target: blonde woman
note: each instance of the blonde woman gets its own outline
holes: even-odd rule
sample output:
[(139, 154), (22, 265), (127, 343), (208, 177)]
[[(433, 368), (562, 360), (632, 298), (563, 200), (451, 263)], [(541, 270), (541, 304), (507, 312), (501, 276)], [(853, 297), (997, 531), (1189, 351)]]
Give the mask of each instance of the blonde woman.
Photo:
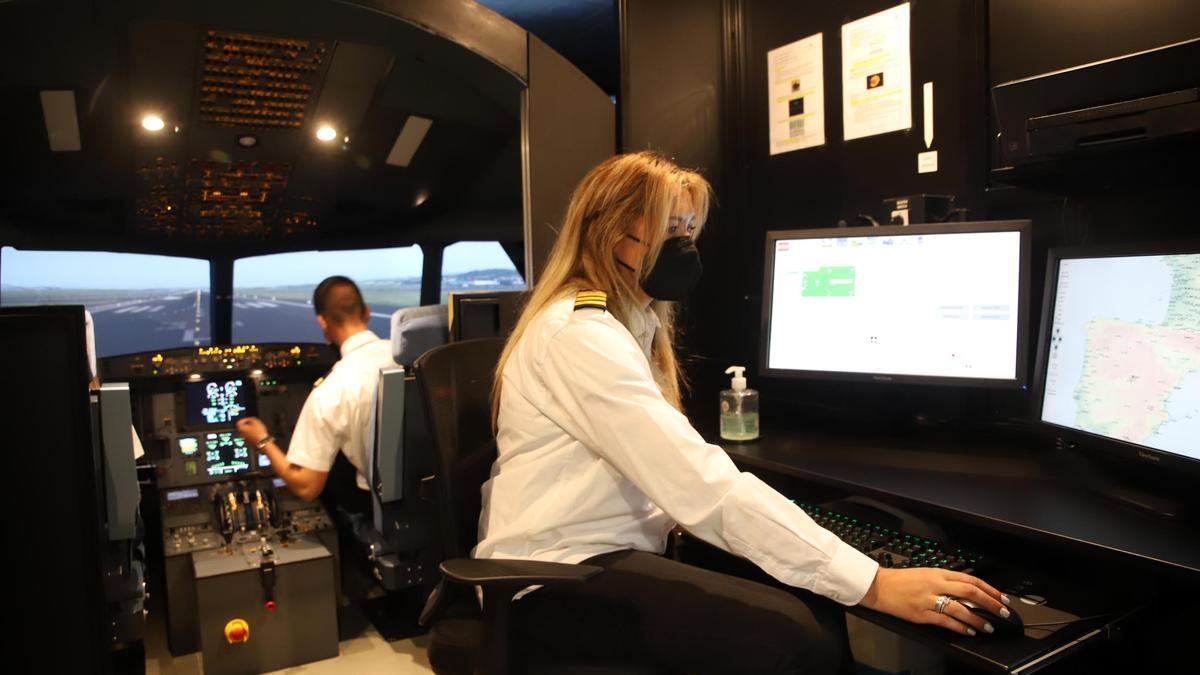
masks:
[[(484, 486), (477, 558), (513, 558), (599, 565), (607, 571), (574, 588), (533, 590), (514, 602), (518, 644), (536, 642), (536, 649), (601, 655), (624, 654), (690, 673), (831, 672), (847, 666), (841, 616), (825, 598), (847, 606), (861, 604), (914, 622), (936, 624), (965, 635), (992, 628), (960, 604), (940, 598), (964, 598), (1003, 616), (1007, 599), (982, 581), (960, 573), (934, 569), (885, 569), (813, 522), (802, 510), (751, 474), (739, 472), (721, 448), (706, 443), (680, 411), (680, 375), (673, 344), (673, 304), (686, 298), (702, 271), (694, 242), (708, 214), (710, 187), (702, 177), (650, 152), (613, 156), (589, 172), (576, 188), (546, 268), (500, 358), (492, 403), (499, 451), (490, 479)], [(748, 560), (785, 585), (812, 593), (794, 592), (686, 565), (663, 557), (667, 535), (676, 522), (697, 538)]]

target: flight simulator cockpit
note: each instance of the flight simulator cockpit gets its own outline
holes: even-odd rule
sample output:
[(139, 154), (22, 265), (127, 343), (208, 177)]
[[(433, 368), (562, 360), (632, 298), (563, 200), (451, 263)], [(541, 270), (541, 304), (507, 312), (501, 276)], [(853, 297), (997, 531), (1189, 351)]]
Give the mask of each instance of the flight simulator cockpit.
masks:
[(100, 361), (104, 379), (129, 382), (134, 425), (154, 462), (159, 522), (155, 545), (161, 542), (168, 642), (173, 654), (201, 651), (209, 672), (263, 671), (334, 656), (338, 653), (336, 612), (338, 541), (332, 519), (319, 503), (299, 500), (274, 473), (266, 455), (244, 441), (234, 425), (244, 417), (259, 416), (271, 423), (282, 448), (314, 382), (332, 365), (337, 355), (331, 348), (315, 345), (264, 344), (189, 348), (116, 357)]

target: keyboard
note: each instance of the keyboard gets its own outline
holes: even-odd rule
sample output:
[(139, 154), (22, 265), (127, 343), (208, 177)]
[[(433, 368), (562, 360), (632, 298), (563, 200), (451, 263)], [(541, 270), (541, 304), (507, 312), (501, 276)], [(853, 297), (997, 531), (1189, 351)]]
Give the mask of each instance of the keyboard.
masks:
[(960, 548), (953, 548), (930, 539), (926, 539), (868, 522), (815, 505), (796, 502), (815, 522), (879, 563), (884, 568), (910, 568), (927, 567), (947, 569), (973, 574), (986, 562), (983, 556), (975, 552)]

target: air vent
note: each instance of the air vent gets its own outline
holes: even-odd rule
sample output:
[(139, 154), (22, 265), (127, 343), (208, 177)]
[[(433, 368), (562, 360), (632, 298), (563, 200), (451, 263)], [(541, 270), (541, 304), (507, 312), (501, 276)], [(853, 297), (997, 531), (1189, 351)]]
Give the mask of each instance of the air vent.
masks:
[(314, 92), (319, 83), (322, 65), (329, 53), (331, 43), (327, 42), (208, 30), (204, 42), (203, 69), (199, 84), (199, 113), (202, 122), (227, 126), (258, 128), (290, 129), (302, 127)]

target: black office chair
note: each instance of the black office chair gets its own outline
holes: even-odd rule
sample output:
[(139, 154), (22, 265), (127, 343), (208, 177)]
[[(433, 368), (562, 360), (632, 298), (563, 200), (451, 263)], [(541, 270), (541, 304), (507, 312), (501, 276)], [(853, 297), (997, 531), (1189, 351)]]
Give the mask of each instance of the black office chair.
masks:
[[(662, 672), (641, 664), (591, 666), (584, 663), (509, 663), (509, 610), (514, 594), (531, 585), (554, 586), (580, 583), (604, 570), (595, 566), (516, 560), (478, 560), (467, 557), (477, 538), (478, 519), (481, 509), (481, 486), (488, 478), (497, 451), (491, 428), (490, 396), (494, 371), (504, 344), (503, 338), (490, 338), (446, 344), (421, 355), (414, 364), (417, 381), (426, 400), (430, 429), (439, 459), (440, 470), (431, 491), (437, 498), (447, 560), (439, 566), (444, 577), (430, 597), (420, 619), (423, 626), (432, 623), (428, 656), (435, 673), (452, 675), (502, 674), (510, 671), (628, 675)], [(477, 585), (484, 591), (482, 613), (473, 590)]]

